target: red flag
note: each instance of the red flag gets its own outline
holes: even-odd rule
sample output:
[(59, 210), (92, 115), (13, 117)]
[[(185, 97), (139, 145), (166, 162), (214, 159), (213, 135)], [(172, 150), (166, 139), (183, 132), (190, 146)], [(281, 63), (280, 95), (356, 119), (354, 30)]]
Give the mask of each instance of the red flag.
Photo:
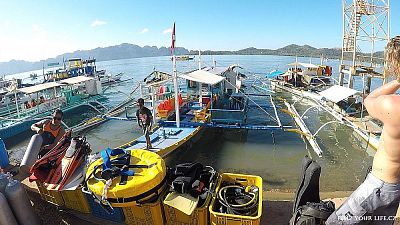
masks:
[(171, 53), (172, 56), (173, 52), (173, 51), (175, 47), (175, 39), (176, 41), (175, 32), (175, 23), (174, 21), (172, 32), (172, 41), (170, 49)]

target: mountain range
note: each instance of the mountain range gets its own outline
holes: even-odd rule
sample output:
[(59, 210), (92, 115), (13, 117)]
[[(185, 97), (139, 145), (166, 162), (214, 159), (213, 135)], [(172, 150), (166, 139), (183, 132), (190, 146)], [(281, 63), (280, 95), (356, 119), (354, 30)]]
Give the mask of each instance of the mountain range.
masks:
[[(166, 47), (147, 46), (141, 47), (137, 45), (126, 43), (123, 44), (112, 46), (87, 50), (80, 50), (70, 53), (65, 53), (49, 59), (34, 62), (30, 62), (22, 60), (12, 60), (8, 62), (0, 62), (0, 75), (7, 74), (11, 74), (41, 69), (44, 66), (52, 62), (62, 62), (63, 59), (74, 58), (84, 58), (82, 59), (94, 58), (98, 61), (102, 61), (124, 59), (144, 57), (166, 56), (170, 55), (170, 49)], [(202, 51), (202, 55), (269, 55), (292, 56), (319, 57), (322, 55), (327, 58), (332, 59), (338, 59), (341, 55), (341, 48), (317, 48), (307, 45), (301, 45), (292, 44), (287, 46), (273, 50), (271, 49), (260, 49), (252, 47), (235, 51), (214, 51), (210, 50)], [(191, 50), (181, 47), (175, 49), (176, 55), (197, 55), (198, 51)], [(377, 52), (378, 55), (383, 55), (383, 52)]]

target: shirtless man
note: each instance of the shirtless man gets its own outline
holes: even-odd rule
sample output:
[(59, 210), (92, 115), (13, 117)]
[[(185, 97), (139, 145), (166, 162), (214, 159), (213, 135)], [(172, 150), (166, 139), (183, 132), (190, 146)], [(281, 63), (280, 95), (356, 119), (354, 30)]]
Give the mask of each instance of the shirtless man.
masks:
[(152, 113), (151, 112), (148, 108), (144, 106), (144, 99), (140, 98), (139, 97), (138, 102), (139, 108), (136, 113), (137, 120), (139, 127), (141, 127), (143, 130), (144, 135), (145, 135), (147, 148), (148, 150), (152, 148), (150, 137), (150, 133), (152, 125), (153, 119)]
[(378, 88), (369, 94), (364, 103), (369, 115), (381, 121), (384, 125), (378, 148), (373, 161), (372, 172), (368, 175), (366, 179), (352, 194), (328, 219), (326, 224), (330, 225), (337, 224), (393, 224), (395, 215), (399, 205), (400, 197), (400, 96), (394, 93), (400, 88), (400, 35), (390, 41), (386, 47), (385, 58), (387, 65), (385, 72), (386, 75), (395, 74), (398, 78)]

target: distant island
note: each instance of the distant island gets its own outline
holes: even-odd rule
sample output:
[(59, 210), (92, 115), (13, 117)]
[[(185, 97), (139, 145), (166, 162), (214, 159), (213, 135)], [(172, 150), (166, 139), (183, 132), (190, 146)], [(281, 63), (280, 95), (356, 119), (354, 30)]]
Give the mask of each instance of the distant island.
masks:
[[(137, 45), (126, 43), (123, 44), (101, 48), (97, 48), (89, 50), (80, 50), (70, 53), (65, 53), (54, 58), (51, 58), (35, 62), (30, 62), (22, 60), (12, 60), (8, 62), (0, 62), (0, 75), (12, 74), (17, 73), (40, 69), (48, 63), (57, 62), (61, 63), (63, 59), (74, 58), (84, 58), (82, 59), (94, 58), (98, 61), (102, 61), (124, 59), (145, 57), (168, 56), (170, 55), (170, 49), (166, 47), (147, 46), (141, 47)], [(202, 55), (268, 55), (291, 56), (320, 57), (322, 54), (325, 58), (332, 59), (339, 59), (341, 55), (341, 48), (317, 48), (307, 45), (301, 45), (292, 44), (275, 50), (267, 49), (260, 49), (252, 47), (235, 51), (214, 51), (210, 50), (202, 51)], [(179, 47), (174, 50), (177, 55), (197, 55), (199, 51), (193, 50), (189, 50), (185, 48)], [(384, 52), (377, 52), (378, 55), (382, 56)]]

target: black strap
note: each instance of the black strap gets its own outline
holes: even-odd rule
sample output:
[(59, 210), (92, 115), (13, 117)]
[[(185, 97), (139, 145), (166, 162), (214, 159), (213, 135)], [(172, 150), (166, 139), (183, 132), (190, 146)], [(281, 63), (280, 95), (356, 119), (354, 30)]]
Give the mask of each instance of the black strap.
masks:
[(149, 196), (153, 194), (158, 194), (158, 192), (163, 185), (164, 185), (166, 181), (166, 177), (164, 177), (164, 179), (156, 186), (148, 191), (145, 192), (139, 195), (130, 197), (122, 198), (108, 198), (107, 200), (111, 203), (121, 203), (136, 202)]
[(98, 165), (94, 167), (92, 174), (95, 179), (100, 180), (104, 180), (113, 179), (119, 176), (121, 176), (120, 186), (121, 185), (123, 185), (127, 183), (127, 177), (129, 176), (124, 175), (120, 175), (122, 171), (125, 171), (132, 168), (150, 168), (158, 164), (154, 163), (149, 165), (130, 165), (130, 160), (131, 154), (127, 153), (122, 156), (114, 159), (112, 160), (111, 161), (112, 168), (110, 168), (110, 171), (104, 171), (103, 170), (99, 177), (97, 174), (97, 170), (104, 165), (102, 164)]
[[(124, 165), (120, 168), (120, 172), (127, 171), (129, 168), (131, 155), (129, 154), (124, 158), (125, 161)], [(121, 178), (119, 184), (121, 185), (125, 185), (127, 183), (128, 175), (121, 175)], [(113, 165), (113, 162), (111, 161), (112, 165), (117, 167), (119, 166)]]
[(305, 205), (303, 206), (301, 206), (300, 209), (301, 215), (311, 216), (312, 217), (325, 220), (333, 213), (331, 212), (330, 212), (322, 210), (312, 207)]

